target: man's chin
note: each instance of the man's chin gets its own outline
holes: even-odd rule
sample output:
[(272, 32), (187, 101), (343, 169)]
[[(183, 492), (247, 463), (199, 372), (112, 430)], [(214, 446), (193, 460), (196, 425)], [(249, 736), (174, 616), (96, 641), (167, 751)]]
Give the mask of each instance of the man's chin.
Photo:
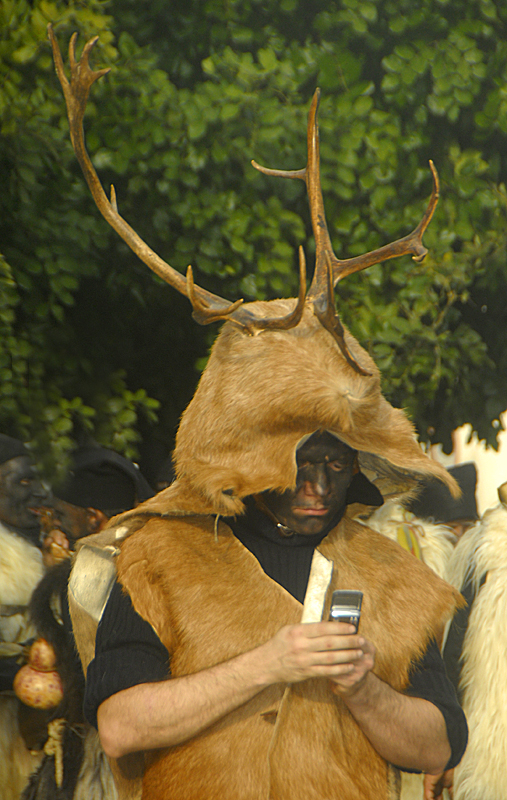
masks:
[(310, 535), (319, 533), (325, 529), (331, 518), (331, 512), (327, 511), (323, 514), (307, 513), (294, 515), (294, 524), (290, 526), (297, 533), (306, 534)]

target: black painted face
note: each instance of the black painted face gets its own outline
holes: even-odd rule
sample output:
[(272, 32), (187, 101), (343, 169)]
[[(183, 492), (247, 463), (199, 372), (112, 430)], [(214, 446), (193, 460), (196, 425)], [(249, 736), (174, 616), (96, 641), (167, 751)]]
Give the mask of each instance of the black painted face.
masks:
[(4, 462), (0, 467), (0, 521), (33, 538), (37, 539), (39, 527), (38, 518), (31, 508), (40, 506), (46, 495), (45, 491), (36, 473), (29, 456), (21, 455)]
[(279, 522), (297, 533), (304, 534), (317, 534), (323, 531), (334, 516), (345, 508), (347, 490), (356, 469), (356, 452), (327, 431), (313, 434), (297, 451), (297, 462), (298, 468), (296, 489), (287, 491), (281, 494), (273, 492), (265, 492), (262, 496), (263, 501)]
[(52, 502), (51, 506), (53, 510), (55, 526), (61, 530), (72, 540), (76, 540), (85, 536), (92, 532), (87, 527), (88, 509), (71, 504), (55, 497)]

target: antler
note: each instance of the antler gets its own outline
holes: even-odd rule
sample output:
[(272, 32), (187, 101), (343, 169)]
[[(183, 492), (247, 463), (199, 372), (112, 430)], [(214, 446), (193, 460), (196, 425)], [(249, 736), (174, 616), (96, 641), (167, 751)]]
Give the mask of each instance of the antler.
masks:
[(52, 46), (56, 72), (63, 90), (67, 108), (72, 145), (96, 205), (105, 219), (149, 268), (182, 294), (188, 297), (192, 303), (194, 320), (203, 325), (220, 320), (230, 320), (251, 334), (256, 333), (265, 328), (288, 328), (298, 324), (303, 312), (306, 292), (304, 258), (300, 271), (301, 282), (298, 303), (293, 312), (280, 319), (258, 319), (246, 308), (241, 308), (242, 298), (232, 303), (194, 284), (192, 268), (188, 267), (186, 278), (162, 259), (137, 234), (118, 212), (114, 187), (111, 185), (111, 201), (106, 195), (87, 152), (84, 139), (83, 120), (90, 89), (94, 82), (109, 72), (108, 68), (95, 71), (89, 67), (89, 55), (99, 37), (94, 37), (85, 44), (80, 60), (76, 61), (75, 51), (77, 34), (72, 35), (69, 46), (69, 59), (71, 71), (70, 83), (65, 74), (62, 56), (52, 26), (48, 24), (48, 34)]
[(308, 295), (308, 301), (312, 303), (314, 312), (322, 324), (335, 338), (344, 356), (350, 365), (361, 374), (370, 374), (363, 370), (351, 355), (344, 340), (344, 330), (335, 309), (333, 288), (342, 278), (380, 262), (406, 254), (413, 254), (413, 259), (418, 262), (422, 261), (428, 251), (422, 243), (422, 237), (432, 217), (439, 198), (439, 183), (437, 173), (432, 161), (429, 162), (433, 178), (433, 190), (427, 209), (419, 225), (408, 235), (394, 242), (363, 255), (344, 260), (337, 259), (333, 251), (325, 216), (320, 177), (320, 155), (317, 116), (321, 90), (317, 89), (314, 94), (308, 118), (307, 137), (307, 166), (300, 170), (277, 170), (265, 168), (252, 160), (252, 165), (264, 174), (291, 179), (297, 178), (305, 181), (309, 198), (312, 224), (316, 245), (316, 262), (314, 275)]

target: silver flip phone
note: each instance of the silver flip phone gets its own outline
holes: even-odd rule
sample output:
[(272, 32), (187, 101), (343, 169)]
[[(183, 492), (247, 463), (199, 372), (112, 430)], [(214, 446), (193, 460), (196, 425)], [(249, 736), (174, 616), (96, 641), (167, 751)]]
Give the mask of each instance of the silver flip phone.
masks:
[(355, 590), (335, 590), (332, 595), (329, 620), (343, 622), (354, 625), (357, 633), (360, 619), (363, 593)]

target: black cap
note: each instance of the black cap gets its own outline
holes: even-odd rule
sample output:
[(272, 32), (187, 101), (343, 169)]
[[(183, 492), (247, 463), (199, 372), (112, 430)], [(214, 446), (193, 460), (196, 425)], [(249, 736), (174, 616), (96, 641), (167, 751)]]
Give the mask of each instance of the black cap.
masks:
[(95, 508), (102, 511), (112, 511), (127, 510), (155, 494), (136, 465), (124, 457), (114, 451), (96, 446), (86, 446), (75, 451), (70, 470), (64, 481), (53, 489), (54, 496), (64, 501), (83, 508)]
[(462, 495), (458, 499), (453, 498), (446, 486), (439, 481), (433, 480), (426, 483), (418, 496), (410, 501), (407, 506), (408, 510), (423, 519), (432, 519), (436, 522), (446, 523), (458, 520), (479, 519), (475, 495), (477, 480), (477, 471), (474, 463), (471, 462), (448, 468), (448, 472), (455, 478), (462, 491)]
[(4, 434), (0, 434), (0, 465), (11, 459), (20, 456), (30, 456), (30, 453), (23, 443), (24, 442)]

